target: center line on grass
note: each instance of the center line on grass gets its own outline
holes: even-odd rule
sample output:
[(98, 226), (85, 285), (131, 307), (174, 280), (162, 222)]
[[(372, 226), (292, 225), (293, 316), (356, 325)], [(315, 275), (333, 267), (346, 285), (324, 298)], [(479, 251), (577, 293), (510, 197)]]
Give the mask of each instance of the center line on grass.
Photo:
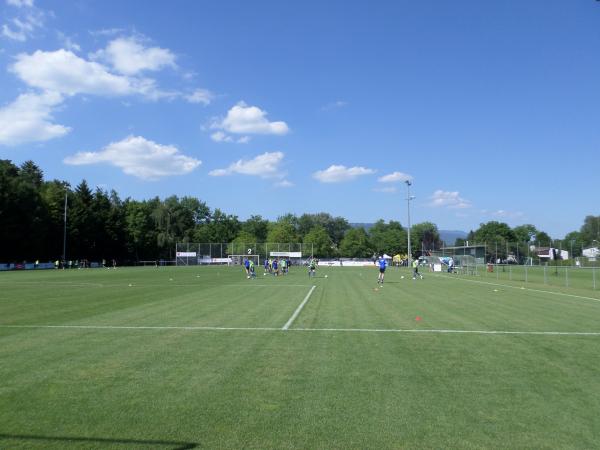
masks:
[[(98, 330), (171, 330), (194, 331), (246, 331), (279, 332), (284, 331), (329, 333), (333, 332), (350, 333), (377, 333), (410, 334), (468, 334), (491, 335), (532, 335), (575, 336), (600, 336), (600, 332), (588, 331), (534, 331), (482, 330), (438, 329), (400, 329), (356, 328), (289, 328), (259, 327), (227, 327), (205, 326), (122, 326), (100, 325), (4, 325), (0, 324), (0, 328), (43, 329), (63, 329)], [(291, 319), (286, 326), (291, 325)], [(297, 308), (295, 315), (300, 312)]]
[(302, 302), (298, 307), (290, 318), (282, 328), (283, 331), (288, 330), (291, 325), (300, 313), (302, 309), (305, 305), (309, 299), (312, 293), (316, 287), (317, 286), (313, 285), (307, 294)]

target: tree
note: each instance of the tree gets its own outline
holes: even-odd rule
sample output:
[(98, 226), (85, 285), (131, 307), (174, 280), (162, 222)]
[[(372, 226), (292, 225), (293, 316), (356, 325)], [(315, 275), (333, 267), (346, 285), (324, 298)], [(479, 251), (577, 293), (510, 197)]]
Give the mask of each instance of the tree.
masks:
[(364, 258), (372, 256), (373, 250), (370, 245), (368, 236), (364, 228), (360, 227), (361, 228), (351, 228), (346, 233), (340, 244), (340, 254), (345, 257), (358, 258)]
[(422, 223), (416, 224), (411, 227), (411, 245), (413, 253), (416, 251), (425, 250), (430, 250), (439, 249), (442, 245), (442, 241), (437, 226), (430, 222), (424, 222)]
[(267, 237), (267, 243), (292, 243), (299, 242), (299, 239), (296, 233), (296, 230), (293, 224), (286, 220), (279, 220), (276, 223), (270, 224), (269, 231)]
[(491, 221), (480, 225), (480, 228), (475, 231), (473, 237), (476, 244), (486, 244), (486, 260), (495, 259), (504, 259), (508, 257), (509, 249), (509, 243), (516, 243), (517, 238), (511, 228), (505, 223), (495, 221)]
[(395, 221), (391, 221), (387, 225), (381, 218), (369, 229), (369, 240), (372, 250), (380, 255), (385, 253), (393, 255), (402, 252), (406, 251), (407, 242), (406, 233), (399, 222)]
[(159, 258), (157, 232), (152, 215), (154, 209), (160, 201), (156, 198), (152, 200), (140, 202), (128, 199), (124, 202), (127, 243), (129, 253), (132, 254), (137, 261), (144, 260), (153, 260)]
[(333, 254), (332, 241), (327, 231), (323, 226), (319, 225), (315, 225), (304, 237), (303, 242), (305, 244), (312, 244), (313, 255), (317, 257), (328, 257)]
[(600, 216), (595, 216), (589, 215), (584, 218), (584, 223), (580, 229), (581, 237), (585, 245), (591, 245), (593, 241), (598, 241), (594, 244), (597, 246), (600, 245)]
[(534, 225), (530, 224), (525, 224), (515, 227), (513, 230), (514, 236), (515, 234), (516, 240), (520, 243), (527, 243), (531, 241), (533, 237), (537, 235), (538, 231)]
[(582, 250), (585, 245), (583, 238), (580, 232), (576, 231), (568, 233), (562, 241), (563, 243), (563, 248), (569, 250), (570, 254), (570, 258), (578, 257), (582, 255)]
[(92, 208), (93, 194), (85, 180), (82, 180), (73, 193), (74, 194), (68, 196), (67, 242), (67, 259), (79, 259), (86, 258), (90, 259), (96, 253), (94, 232), (96, 226)]
[(269, 225), (269, 221), (263, 218), (259, 215), (253, 215), (242, 224), (242, 230), (254, 236), (257, 243), (258, 242), (265, 242), (268, 233)]
[(304, 214), (297, 219), (297, 227), (299, 235), (303, 238), (311, 229), (318, 225), (322, 226), (327, 232), (332, 242), (335, 246), (339, 245), (344, 236), (345, 233), (350, 227), (346, 219), (342, 217), (332, 217), (329, 213), (321, 212), (316, 214)]

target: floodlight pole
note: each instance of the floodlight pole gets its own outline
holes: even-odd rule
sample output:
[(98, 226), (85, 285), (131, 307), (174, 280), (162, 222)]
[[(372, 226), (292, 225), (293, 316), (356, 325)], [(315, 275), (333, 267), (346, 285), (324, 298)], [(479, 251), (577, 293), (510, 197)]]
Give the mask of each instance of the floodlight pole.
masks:
[(63, 268), (66, 260), (66, 247), (67, 225), (67, 197), (68, 193), (66, 189), (65, 191), (64, 204), (64, 216), (63, 237), (63, 250), (62, 254), (63, 266)]
[(410, 196), (410, 187), (412, 184), (410, 180), (406, 180), (405, 182), (407, 186), (407, 223), (408, 221), (407, 230), (407, 243), (408, 247), (407, 251), (408, 261), (408, 267), (411, 267), (412, 258), (411, 249), (411, 233), (410, 210), (410, 201), (415, 198)]

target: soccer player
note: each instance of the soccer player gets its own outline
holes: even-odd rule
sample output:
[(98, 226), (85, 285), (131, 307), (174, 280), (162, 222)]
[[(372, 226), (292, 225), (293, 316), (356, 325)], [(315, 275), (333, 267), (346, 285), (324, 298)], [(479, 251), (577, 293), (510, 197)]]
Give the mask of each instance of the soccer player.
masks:
[(272, 262), (272, 271), (274, 276), (278, 276), (279, 274), (278, 261), (276, 257)]
[(244, 266), (247, 276), (248, 280), (250, 277), (250, 261), (246, 258), (244, 258)]
[(265, 276), (269, 271), (270, 273), (270, 269), (269, 260), (267, 258), (265, 258), (264, 263), (264, 270)]
[(287, 271), (287, 260), (284, 258), (282, 258), (281, 263), (282, 275), (286, 275)]
[(247, 278), (256, 278), (255, 269), (255, 265), (253, 260), (249, 260), (249, 264), (248, 269), (249, 277)]
[(386, 267), (387, 267), (387, 262), (384, 257), (381, 254), (377, 262), (379, 269), (378, 284), (383, 285)]
[(415, 280), (417, 276), (421, 278), (419, 279), (423, 279), (423, 276), (419, 273), (418, 268), (418, 260), (416, 259), (412, 261), (413, 275), (412, 279)]
[(312, 258), (309, 264), (309, 277), (315, 277), (316, 275), (316, 259), (314, 258)]

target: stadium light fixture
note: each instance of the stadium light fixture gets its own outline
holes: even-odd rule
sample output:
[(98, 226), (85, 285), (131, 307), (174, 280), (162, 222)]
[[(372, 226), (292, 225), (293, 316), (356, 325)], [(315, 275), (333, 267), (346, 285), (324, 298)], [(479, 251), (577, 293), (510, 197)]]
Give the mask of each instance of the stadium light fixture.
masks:
[(62, 253), (63, 269), (66, 262), (66, 249), (67, 227), (67, 202), (68, 190), (65, 185), (64, 209), (64, 216), (63, 237), (63, 255)]
[(410, 210), (410, 201), (416, 198), (410, 195), (410, 187), (413, 183), (409, 180), (406, 180), (405, 182), (407, 186), (407, 249), (408, 263), (408, 267), (411, 267), (412, 263), (411, 240), (411, 231)]

